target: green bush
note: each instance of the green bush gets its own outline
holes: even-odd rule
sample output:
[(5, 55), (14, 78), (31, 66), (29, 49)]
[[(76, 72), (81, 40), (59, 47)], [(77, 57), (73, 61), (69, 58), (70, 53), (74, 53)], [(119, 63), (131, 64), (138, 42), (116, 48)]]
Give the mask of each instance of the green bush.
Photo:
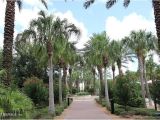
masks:
[(75, 87), (72, 87), (70, 91), (71, 94), (76, 94), (78, 91), (79, 90)]
[(150, 116), (156, 116), (156, 112), (157, 113), (155, 110), (151, 109), (143, 108), (129, 107), (128, 105), (127, 110), (128, 111), (125, 111), (125, 107), (121, 105), (115, 104), (115, 114), (124, 116), (127, 115), (135, 115)]
[(57, 105), (55, 111), (56, 116), (59, 116), (64, 110), (63, 106)]
[(111, 80), (109, 80), (108, 83), (108, 88), (109, 98), (112, 99), (113, 99), (114, 95), (114, 82)]
[(88, 87), (87, 92), (92, 95), (94, 94), (94, 88), (92, 87), (90, 88), (89, 89)]
[(160, 104), (160, 81), (159, 80), (155, 80), (154, 82), (150, 87), (150, 89), (151, 95), (153, 99), (156, 103)]
[(85, 95), (89, 95), (89, 93), (87, 92), (78, 92), (80, 93), (76, 93), (76, 95), (81, 96)]
[(6, 116), (0, 116), (3, 118), (7, 118), (5, 117), (10, 118), (19, 117), (23, 116), (24, 117), (28, 117), (26, 116), (30, 113), (28, 112), (33, 109), (33, 104), (30, 98), (29, 98), (25, 95), (19, 91), (17, 90), (12, 90), (11, 88), (7, 88), (2, 85), (0, 85), (0, 97), (1, 95), (0, 100), (0, 113), (13, 113), (12, 115)]
[(23, 89), (26, 94), (32, 99), (36, 106), (37, 104), (39, 105), (48, 105), (48, 89), (43, 83), (43, 81), (35, 77), (32, 77), (28, 79), (24, 82), (24, 87)]
[(140, 91), (140, 85), (136, 82), (137, 81), (128, 74), (127, 75), (119, 76), (116, 78), (116, 82), (114, 90), (114, 99), (116, 103), (126, 106), (140, 107), (144, 105), (143, 102)]

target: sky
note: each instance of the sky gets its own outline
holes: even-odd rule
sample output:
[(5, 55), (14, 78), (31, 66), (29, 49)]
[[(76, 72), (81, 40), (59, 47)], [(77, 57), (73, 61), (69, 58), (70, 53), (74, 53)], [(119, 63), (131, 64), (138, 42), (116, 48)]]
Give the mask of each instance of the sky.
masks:
[[(84, 10), (83, 4), (85, 0), (68, 0), (67, 2), (63, 2), (66, 0), (48, 0), (48, 11), (47, 11), (49, 14), (53, 14), (55, 17), (58, 16), (63, 19), (63, 18), (67, 18), (69, 22), (73, 22), (76, 26), (80, 28), (81, 32), (82, 33), (77, 45), (75, 46), (78, 48), (83, 48), (83, 46), (88, 40), (90, 36), (94, 33), (99, 33), (103, 31), (106, 31), (111, 40), (120, 40), (125, 36), (126, 36), (133, 30), (145, 29), (146, 31), (150, 31), (154, 34), (156, 34), (153, 10), (151, 0), (132, 0), (128, 8), (124, 8), (123, 5), (123, 0), (117, 0), (118, 2), (110, 9), (109, 10), (105, 8), (105, 2), (108, 0), (95, 0), (96, 2), (86, 10), (85, 8)], [(41, 10), (41, 9), (46, 10), (43, 5), (38, 1), (40, 0), (23, 0), (23, 4), (22, 9), (20, 12), (16, 6), (16, 11), (15, 20), (16, 18), (15, 27), (15, 32), (14, 37), (18, 33), (23, 31), (24, 29), (28, 27), (30, 20), (31, 20), (38, 17), (37, 13)], [(1, 14), (0, 21), (0, 46), (2, 49), (3, 45), (3, 37), (4, 21), (5, 7), (6, 3), (4, 1), (0, 0), (0, 16)], [(129, 62), (127, 66), (129, 67), (123, 69), (128, 70), (126, 69), (133, 70), (133, 71), (137, 70), (137, 59), (136, 62), (134, 63)], [(155, 60), (159, 60), (158, 59), (155, 55)]]

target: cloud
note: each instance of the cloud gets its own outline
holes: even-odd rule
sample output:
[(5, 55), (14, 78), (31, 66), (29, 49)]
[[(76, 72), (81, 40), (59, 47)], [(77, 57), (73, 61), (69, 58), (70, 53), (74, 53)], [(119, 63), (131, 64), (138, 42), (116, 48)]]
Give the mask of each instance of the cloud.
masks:
[[(16, 35), (16, 33), (20, 32), (27, 28), (29, 26), (29, 22), (33, 19), (38, 17), (38, 15), (37, 13), (39, 12), (43, 5), (38, 1), (40, 0), (23, 0), (23, 4), (28, 5), (33, 7), (21, 8), (23, 9), (19, 12), (18, 6), (17, 8), (16, 6), (15, 23), (15, 31), (14, 38)], [(71, 11), (68, 11), (64, 13), (58, 12), (54, 13), (55, 16), (59, 16), (61, 18), (67, 18), (69, 22), (74, 23), (82, 32), (80, 39), (78, 42), (79, 43), (75, 46), (78, 48), (83, 48), (83, 44), (88, 40), (88, 32), (83, 23), (77, 20), (76, 19)], [(1, 16), (0, 19), (0, 23), (4, 23), (5, 7), (6, 3), (1, 1), (0, 2), (0, 12)], [(0, 47), (4, 46), (3, 45), (3, 34), (4, 24), (0, 24)], [(71, 38), (72, 40), (76, 38), (72, 36)], [(49, 11), (50, 14), (53, 11)], [(52, 1), (48, 0), (49, 3)]]
[[(74, 24), (79, 28), (81, 32), (81, 36), (80, 39), (79, 39), (77, 44), (76, 45), (77, 48), (80, 49), (84, 47), (84, 45), (88, 40), (88, 31), (83, 23), (79, 21), (76, 19), (71, 11), (68, 11), (64, 13), (58, 12), (57, 12), (53, 15), (60, 17), (62, 19), (66, 18), (66, 20), (67, 18), (69, 22)], [(75, 39), (75, 37), (71, 37), (71, 41), (75, 41), (72, 39)]]
[(155, 30), (155, 24), (153, 20), (149, 20), (144, 17), (143, 16), (136, 13), (132, 13), (127, 16), (126, 16), (121, 20), (120, 20), (113, 16), (108, 17), (106, 20), (106, 31), (108, 35), (109, 35), (111, 39), (121, 39), (126, 36), (130, 34), (129, 33), (133, 30), (146, 29), (148, 31), (150, 31), (154, 33), (154, 34), (156, 33)]
[[(153, 19), (149, 20), (147, 19), (143, 16), (136, 13), (132, 13), (126, 16), (121, 20), (113, 16), (109, 16), (106, 20), (106, 31), (108, 35), (111, 39), (119, 40), (128, 35), (129, 35), (132, 30), (136, 30), (136, 31), (140, 29), (147, 30), (145, 31), (150, 31), (154, 34), (156, 34), (155, 24), (154, 22), (153, 15), (153, 11), (151, 11), (151, 18)], [(124, 68), (123, 66), (123, 71), (129, 70), (136, 71), (137, 71), (138, 67), (138, 62), (136, 58), (134, 63), (130, 62), (129, 61), (127, 65), (126, 63), (127, 68)], [(118, 72), (116, 69), (116, 74), (118, 74)], [(155, 58), (157, 58), (155, 54), (154, 57)]]

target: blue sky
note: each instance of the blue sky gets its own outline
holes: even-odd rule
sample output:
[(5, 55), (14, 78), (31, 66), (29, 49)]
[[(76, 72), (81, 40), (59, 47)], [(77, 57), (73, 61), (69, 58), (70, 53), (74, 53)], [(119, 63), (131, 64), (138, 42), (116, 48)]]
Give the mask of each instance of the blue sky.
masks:
[[(117, 4), (110, 9), (108, 11), (105, 7), (105, 0), (96, 0), (96, 1), (91, 7), (86, 10), (83, 6), (83, 2), (86, 0), (73, 0), (75, 1), (69, 0), (68, 2), (64, 2), (64, 0), (48, 0), (48, 4), (49, 8), (48, 12), (60, 17), (61, 18), (66, 18), (71, 22), (78, 26), (81, 29), (82, 33), (81, 39), (80, 39), (78, 44), (77, 45), (78, 48), (83, 48), (83, 45), (89, 38), (93, 33), (97, 33), (101, 32), (105, 30), (111, 39), (119, 40), (130, 33), (131, 29), (132, 30), (146, 29), (148, 31), (152, 31), (155, 35), (155, 27), (152, 7), (151, 0), (132, 0), (128, 8), (124, 8), (123, 5), (123, 0), (118, 0)], [(21, 32), (26, 28), (28, 27), (29, 21), (37, 17), (37, 14), (40, 9), (44, 9), (44, 7), (38, 1), (40, 0), (23, 0), (23, 7), (20, 13), (18, 10), (18, 8), (16, 8), (16, 14), (15, 33), (15, 37), (17, 33)], [(0, 21), (0, 47), (4, 46), (3, 45), (3, 31), (5, 7), (5, 2), (0, 1), (0, 16), (1, 14)], [(137, 62), (135, 63), (129, 63), (128, 65), (130, 69), (131, 67), (133, 71), (137, 69)]]
[(146, 0), (144, 3), (144, 0), (135, 0), (132, 2), (131, 3), (128, 8), (124, 8), (123, 5), (123, 1), (121, 0), (118, 1), (117, 4), (110, 9), (108, 11), (105, 7), (105, 2), (102, 2), (98, 1), (89, 8), (86, 11), (83, 7), (83, 0), (79, 1), (76, 2), (76, 0), (73, 2), (66, 2), (66, 3), (61, 0), (60, 1), (56, 1), (52, 4), (54, 5), (49, 6), (49, 9), (52, 10), (52, 8), (55, 8), (57, 12), (58, 11), (65, 12), (69, 10), (73, 13), (76, 19), (84, 23), (86, 27), (89, 31), (89, 33), (98, 32), (102, 32), (100, 31), (105, 30), (105, 21), (108, 16), (115, 16), (120, 20), (122, 20), (124, 16), (134, 12), (143, 16), (148, 19), (152, 19), (150, 13), (151, 15), (152, 7), (151, 2), (150, 0)]

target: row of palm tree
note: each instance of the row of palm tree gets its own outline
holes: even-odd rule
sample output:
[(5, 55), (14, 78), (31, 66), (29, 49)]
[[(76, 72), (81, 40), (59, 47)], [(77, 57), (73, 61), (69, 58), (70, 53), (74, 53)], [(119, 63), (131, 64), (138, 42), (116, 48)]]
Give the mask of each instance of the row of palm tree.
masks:
[[(145, 97), (146, 95), (149, 99), (151, 104), (151, 97), (149, 92), (149, 88), (147, 83), (145, 62), (149, 52), (152, 51), (156, 50), (157, 40), (153, 34), (144, 30), (140, 30), (138, 31), (132, 31), (128, 37), (126, 37), (120, 41), (117, 41), (113, 40), (111, 42), (109, 38), (106, 33), (107, 32), (103, 32), (99, 34), (93, 34), (93, 35), (88, 42), (85, 49), (86, 50), (84, 55), (87, 62), (93, 68), (97, 68), (99, 74), (100, 84), (100, 100), (102, 99), (103, 95), (103, 85), (105, 85), (105, 96), (107, 103), (108, 107), (110, 105), (109, 100), (108, 92), (107, 77), (107, 73), (106, 68), (110, 68), (112, 69), (113, 77), (113, 81), (115, 78), (115, 63), (117, 63), (119, 74), (121, 76), (124, 74), (122, 70), (123, 65), (127, 63), (129, 61), (133, 61), (133, 58), (137, 57), (139, 68), (138, 67), (141, 85), (142, 95), (145, 104)], [(104, 72), (103, 74), (103, 70), (104, 68)], [(104, 73), (104, 78), (103, 76)], [(146, 108), (146, 103), (145, 106)]]
[(47, 62), (48, 60), (48, 64), (49, 72), (48, 70), (49, 78), (49, 113), (54, 114), (55, 112), (54, 101), (53, 74), (53, 65), (59, 65), (59, 74), (63, 70), (63, 78), (60, 74), (59, 85), (59, 94), (60, 92), (59, 100), (61, 105), (62, 103), (62, 81), (66, 87), (67, 88), (66, 76), (67, 70), (69, 63), (71, 66), (76, 59), (76, 50), (74, 46), (74, 43), (71, 43), (68, 41), (71, 35), (75, 35), (79, 36), (80, 34), (80, 30), (73, 24), (69, 23), (66, 19), (62, 20), (58, 18), (54, 19), (53, 15), (47, 15), (44, 11), (40, 11), (39, 14), (39, 18), (35, 19), (30, 22), (30, 27), (22, 32), (24, 33), (19, 34), (17, 38), (21, 38), (17, 41), (30, 42), (31, 42), (35, 45), (39, 45), (39, 50), (37, 51), (41, 53), (39, 58), (43, 58), (42, 62)]

